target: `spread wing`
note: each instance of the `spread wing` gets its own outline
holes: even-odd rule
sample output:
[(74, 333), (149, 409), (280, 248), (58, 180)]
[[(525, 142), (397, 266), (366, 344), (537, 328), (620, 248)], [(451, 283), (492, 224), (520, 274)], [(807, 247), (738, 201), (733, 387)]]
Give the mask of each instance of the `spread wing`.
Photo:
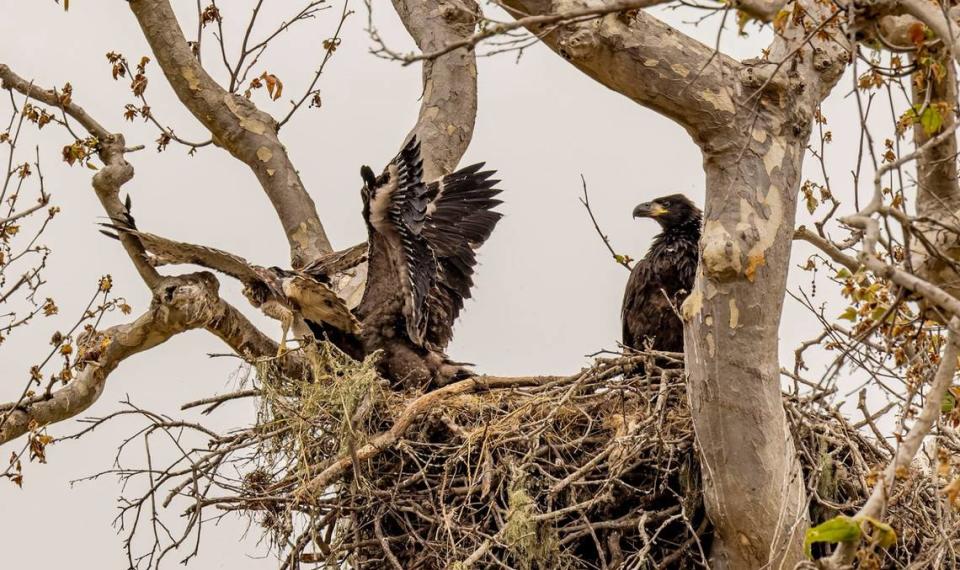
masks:
[[(370, 290), (381, 290), (383, 275), (391, 265), (398, 274), (404, 294), (403, 311), (408, 336), (417, 345), (441, 350), (452, 337), (452, 326), (462, 309), (465, 298), (469, 298), (476, 258), (475, 250), (486, 241), (502, 215), (491, 210), (501, 202), (494, 197), (501, 191), (492, 187), (499, 181), (490, 179), (493, 171), (481, 171), (482, 163), (467, 167), (430, 184), (424, 184), (419, 142), (414, 137), (394, 159), (378, 181), (380, 185), (370, 204), (370, 227), (380, 235), (371, 237), (368, 283)], [(392, 248), (393, 264), (377, 258)]]
[[(118, 233), (123, 233), (137, 237), (147, 252), (155, 256), (160, 264), (194, 264), (226, 274), (246, 283), (263, 282), (263, 277), (257, 267), (252, 265), (243, 258), (221, 250), (204, 246), (175, 241), (152, 234), (139, 231), (132, 225), (118, 221), (112, 224), (103, 224)], [(117, 236), (108, 232), (102, 232), (111, 237)]]
[(427, 188), (423, 181), (423, 161), (420, 157), (420, 143), (415, 136), (411, 139), (392, 163), (390, 183), (395, 185), (390, 193), (389, 219), (399, 238), (400, 251), (396, 257), (407, 297), (404, 304), (404, 314), (407, 324), (407, 333), (416, 345), (423, 345), (428, 325), (428, 297), (437, 284), (437, 259), (423, 232), (427, 219)]
[(502, 190), (493, 187), (500, 181), (492, 178), (494, 171), (480, 171), (485, 164), (481, 163), (463, 168), (428, 185), (427, 194), (429, 201), (427, 211), (428, 217), (422, 233), (434, 252), (438, 262), (439, 271), (437, 284), (429, 298), (427, 341), (439, 349), (445, 347), (451, 339), (453, 325), (463, 307), (464, 299), (471, 298), (472, 278), (476, 264), (476, 251), (489, 237), (503, 215), (492, 210), (501, 203), (496, 197)]
[(320, 281), (326, 281), (335, 274), (350, 270), (367, 260), (367, 244), (363, 243), (344, 250), (324, 255), (306, 264), (300, 271)]

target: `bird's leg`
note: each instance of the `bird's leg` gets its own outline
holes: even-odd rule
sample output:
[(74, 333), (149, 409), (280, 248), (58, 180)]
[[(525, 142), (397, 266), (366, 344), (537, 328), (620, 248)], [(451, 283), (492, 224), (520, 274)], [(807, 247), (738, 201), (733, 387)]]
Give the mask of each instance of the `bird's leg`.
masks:
[(282, 336), (279, 345), (277, 355), (279, 357), (284, 355), (287, 351), (286, 344), (290, 329), (294, 320), (294, 315), (292, 311), (288, 310), (282, 310), (280, 318), (282, 329)]

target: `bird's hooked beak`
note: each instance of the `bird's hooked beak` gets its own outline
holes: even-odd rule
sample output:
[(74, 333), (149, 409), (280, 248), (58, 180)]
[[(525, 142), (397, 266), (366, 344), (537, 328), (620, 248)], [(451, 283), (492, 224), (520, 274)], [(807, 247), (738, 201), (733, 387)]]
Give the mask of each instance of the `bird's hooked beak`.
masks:
[(636, 218), (644, 217), (655, 218), (668, 213), (668, 210), (655, 201), (651, 202), (647, 202), (637, 205), (633, 211), (633, 217)]
[(361, 176), (365, 184), (369, 189), (373, 189), (376, 184), (376, 176), (372, 169), (368, 166), (364, 165), (361, 168)]

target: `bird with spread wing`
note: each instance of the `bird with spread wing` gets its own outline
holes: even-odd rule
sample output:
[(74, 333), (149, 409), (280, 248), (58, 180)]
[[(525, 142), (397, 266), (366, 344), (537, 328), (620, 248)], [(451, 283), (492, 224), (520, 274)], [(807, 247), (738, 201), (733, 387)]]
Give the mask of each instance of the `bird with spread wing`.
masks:
[(150, 261), (155, 265), (172, 264), (193, 264), (217, 271), (235, 278), (244, 284), (243, 293), (253, 306), (259, 308), (264, 314), (281, 322), (282, 336), (279, 347), (279, 354), (286, 352), (286, 343), (291, 329), (298, 338), (308, 333), (311, 325), (327, 325), (349, 334), (359, 333), (359, 323), (342, 299), (328, 286), (329, 276), (334, 268), (338, 270), (363, 261), (362, 255), (355, 247), (341, 254), (316, 261), (299, 270), (288, 270), (277, 267), (263, 267), (252, 264), (239, 256), (214, 248), (176, 241), (138, 230), (131, 215), (128, 198), (124, 219), (115, 219), (101, 232), (115, 239), (121, 233), (135, 236), (152, 257)]
[(484, 171), (482, 163), (466, 167), (432, 182), (424, 182), (419, 140), (413, 136), (378, 177), (367, 165), (361, 168), (363, 211), (368, 230), (368, 275), (363, 297), (354, 312), (361, 323), (360, 339), (364, 352), (383, 351), (379, 363), (381, 374), (396, 382), (411, 386), (441, 385), (470, 374), (463, 364), (450, 361), (444, 351), (452, 336), (453, 325), (471, 294), (477, 249), (488, 239), (502, 215), (492, 210), (502, 202), (495, 197), (502, 191), (493, 187), (500, 181), (491, 178), (495, 171)]
[[(501, 204), (492, 171), (482, 171), (483, 163), (472, 165), (428, 183), (424, 181), (419, 142), (413, 136), (379, 177), (368, 167), (361, 168), (363, 212), (369, 238), (362, 254), (360, 246), (322, 258), (299, 270), (258, 267), (229, 252), (175, 241), (137, 230), (132, 217), (106, 224), (115, 233), (103, 232), (115, 238), (119, 232), (137, 237), (155, 264), (196, 264), (231, 276), (244, 283), (244, 293), (253, 305), (283, 324), (282, 354), (289, 329), (304, 337), (308, 329), (316, 339), (330, 341), (353, 358), (361, 359), (379, 351), (378, 372), (398, 385), (427, 388), (472, 374), (463, 364), (451, 361), (443, 351), (452, 338), (453, 325), (471, 294), (477, 249), (488, 239), (502, 215), (492, 209)], [(352, 312), (328, 285), (330, 276), (362, 261), (364, 252), (369, 265), (360, 303)]]

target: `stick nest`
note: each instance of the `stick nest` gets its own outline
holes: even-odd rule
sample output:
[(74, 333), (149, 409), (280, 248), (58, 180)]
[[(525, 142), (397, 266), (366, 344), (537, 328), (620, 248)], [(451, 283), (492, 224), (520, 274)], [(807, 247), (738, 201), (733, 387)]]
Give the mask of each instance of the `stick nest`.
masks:
[[(156, 486), (171, 486), (193, 520), (202, 521), (206, 509), (247, 513), (265, 532), (284, 561), (282, 567), (429, 569), (510, 568), (525, 570), (581, 569), (704, 568), (712, 541), (712, 528), (705, 514), (699, 459), (679, 355), (645, 353), (603, 360), (571, 377), (525, 378), (476, 377), (424, 394), (393, 391), (376, 375), (373, 361), (355, 362), (323, 344), (305, 354), (313, 367), (310, 381), (284, 378), (272, 364), (259, 367), (260, 413), (256, 425), (215, 439), (190, 454), (190, 472), (169, 470)], [(819, 398), (784, 396), (784, 405), (803, 467), (811, 520), (816, 524), (841, 514), (854, 515), (891, 455), (887, 446), (868, 437)], [(942, 506), (935, 476), (918, 466), (897, 489), (886, 518), (897, 532), (897, 545), (885, 550), (864, 540), (859, 557), (861, 568), (941, 568), (960, 536), (956, 516)], [(826, 554), (825, 546), (816, 544), (814, 555)], [(131, 506), (149, 504), (145, 496)]]

